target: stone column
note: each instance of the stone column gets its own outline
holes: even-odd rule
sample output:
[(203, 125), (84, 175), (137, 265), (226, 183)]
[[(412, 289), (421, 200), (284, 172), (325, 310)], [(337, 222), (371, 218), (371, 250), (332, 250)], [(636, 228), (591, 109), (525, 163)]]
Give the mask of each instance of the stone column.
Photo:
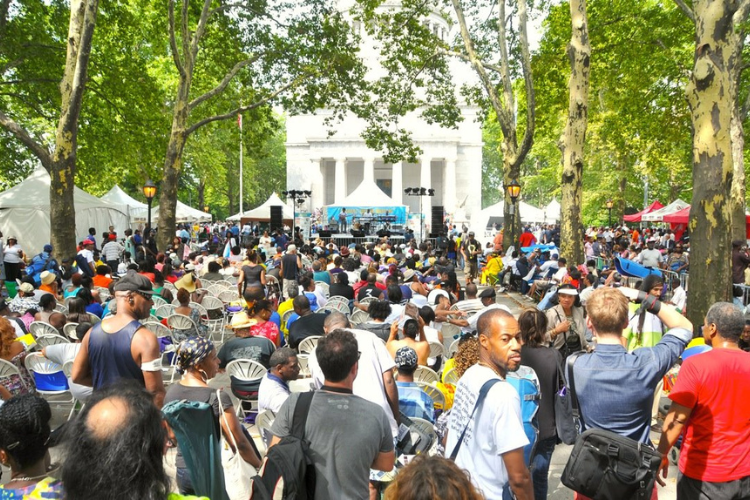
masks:
[(399, 162), (392, 165), (392, 198), (395, 203), (401, 204), (403, 199), (403, 163)]
[(325, 203), (325, 198), (323, 180), (323, 173), (321, 169), (321, 158), (311, 158), (310, 163), (311, 173), (309, 177), (311, 184), (311, 188), (312, 194), (310, 203), (311, 211), (316, 207), (322, 207)]
[(445, 211), (451, 213), (455, 211), (457, 202), (456, 197), (456, 158), (446, 158), (445, 163), (443, 186), (444, 186), (444, 196), (443, 198)]
[(364, 160), (363, 176), (363, 181), (369, 183), (375, 183), (374, 174), (374, 161), (375, 161), (374, 157), (366, 157), (362, 160)]
[(337, 158), (335, 165), (335, 190), (334, 203), (341, 203), (346, 197), (346, 158)]

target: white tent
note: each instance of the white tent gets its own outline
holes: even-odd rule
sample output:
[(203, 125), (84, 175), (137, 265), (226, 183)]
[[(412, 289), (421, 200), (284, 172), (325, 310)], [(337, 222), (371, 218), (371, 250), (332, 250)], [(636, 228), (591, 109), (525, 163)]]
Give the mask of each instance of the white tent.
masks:
[(108, 202), (128, 207), (131, 222), (146, 222), (147, 220), (148, 205), (133, 198), (124, 191), (116, 184), (112, 189), (100, 198), (101, 199)]
[[(13, 235), (18, 237), (19, 243), (27, 254), (32, 255), (41, 252), (44, 245), (49, 243), (51, 231), (50, 215), (50, 177), (46, 170), (40, 166), (24, 181), (0, 194), (0, 226), (5, 236)], [(88, 228), (95, 227), (100, 234), (112, 224), (119, 235), (130, 226), (126, 208), (102, 200), (75, 187), (74, 195), (76, 235), (77, 240), (83, 240), (88, 234)]]
[(676, 199), (676, 200), (672, 202), (660, 209), (653, 211), (642, 216), (642, 221), (655, 222), (659, 222), (663, 221), (663, 217), (677, 212), (689, 206), (689, 204), (680, 199)]
[[(176, 207), (176, 223), (195, 222), (208, 222), (212, 221), (212, 215), (193, 208), (177, 200)], [(152, 220), (154, 221), (158, 220), (159, 211), (159, 207), (152, 207)]]
[[(484, 209), (472, 216), (471, 227), (477, 234), (484, 234), (491, 217), (503, 217), (504, 211), (504, 201), (499, 202)], [(552, 217), (540, 209), (522, 201), (518, 201), (518, 209), (523, 223), (542, 223), (546, 220), (551, 221)]]
[(354, 191), (341, 202), (330, 205), (328, 207), (345, 208), (362, 206), (381, 207), (401, 207), (405, 205), (396, 202), (380, 189), (375, 182), (369, 181), (363, 181)]
[(243, 213), (238, 213), (228, 218), (227, 220), (234, 221), (238, 221), (242, 219), (251, 219), (255, 221), (270, 221), (270, 206), (282, 206), (282, 219), (291, 221), (293, 217), (293, 209), (283, 201), (276, 193), (272, 193), (268, 199), (261, 205), (253, 209), (246, 211)]
[(546, 222), (558, 222), (561, 217), (561, 206), (559, 202), (554, 198), (545, 208), (546, 214)]

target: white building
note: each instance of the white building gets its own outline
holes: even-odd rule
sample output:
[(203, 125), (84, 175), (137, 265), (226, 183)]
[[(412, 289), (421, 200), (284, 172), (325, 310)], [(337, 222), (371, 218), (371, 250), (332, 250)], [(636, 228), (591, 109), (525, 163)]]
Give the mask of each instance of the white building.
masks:
[[(379, 152), (368, 149), (360, 135), (366, 126), (364, 121), (351, 116), (333, 127), (337, 132), (330, 138), (324, 120), (331, 112), (323, 110), (313, 115), (290, 116), (287, 120), (287, 189), (308, 189), (312, 191), (311, 208), (318, 208), (340, 202), (351, 193), (366, 179), (371, 180), (396, 202), (408, 205), (410, 213), (419, 213), (420, 197), (404, 195), (404, 188), (411, 187), (435, 188), (435, 197), (422, 197), (422, 212), (429, 227), (432, 206), (443, 206), (446, 214), (456, 214), (459, 219), (469, 218), (481, 209), (481, 177), (482, 145), (481, 124), (476, 121), (478, 108), (464, 105), (461, 110), (463, 119), (454, 130), (428, 124), (416, 114), (405, 116), (399, 125), (412, 132), (413, 141), (424, 151), (418, 163), (399, 162), (395, 164), (385, 163)], [(425, 21), (437, 35), (448, 36), (449, 24), (436, 12)], [(377, 53), (371, 41), (364, 40), (362, 52), (374, 73), (382, 71), (377, 62)], [(452, 74), (473, 77), (472, 69), (460, 63), (456, 63)], [(395, 8), (400, 2), (393, 0), (385, 3), (381, 8)], [(351, 1), (342, 0), (340, 9), (346, 14)], [(367, 36), (356, 21), (351, 24), (363, 36)], [(367, 205), (367, 200), (362, 200), (362, 205)]]

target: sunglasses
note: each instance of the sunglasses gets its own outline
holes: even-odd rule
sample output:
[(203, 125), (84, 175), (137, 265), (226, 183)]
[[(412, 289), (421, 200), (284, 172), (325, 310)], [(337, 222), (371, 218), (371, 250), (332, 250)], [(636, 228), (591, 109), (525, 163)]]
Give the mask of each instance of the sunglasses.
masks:
[(139, 295), (145, 299), (145, 300), (152, 301), (153, 299), (152, 295), (142, 292), (138, 291), (134, 291), (132, 292), (138, 295)]

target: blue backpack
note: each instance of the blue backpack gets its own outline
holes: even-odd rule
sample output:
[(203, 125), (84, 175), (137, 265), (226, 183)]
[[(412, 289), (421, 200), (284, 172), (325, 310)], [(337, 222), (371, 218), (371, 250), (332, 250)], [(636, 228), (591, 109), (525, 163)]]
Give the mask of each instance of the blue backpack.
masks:
[(536, 444), (538, 440), (539, 430), (537, 414), (540, 406), (541, 394), (538, 378), (534, 370), (530, 367), (521, 365), (518, 371), (507, 373), (506, 381), (514, 387), (520, 396), (521, 410), (521, 414), (525, 433), (529, 441), (528, 445), (524, 447), (524, 459), (527, 466), (530, 465), (530, 461), (535, 449)]

